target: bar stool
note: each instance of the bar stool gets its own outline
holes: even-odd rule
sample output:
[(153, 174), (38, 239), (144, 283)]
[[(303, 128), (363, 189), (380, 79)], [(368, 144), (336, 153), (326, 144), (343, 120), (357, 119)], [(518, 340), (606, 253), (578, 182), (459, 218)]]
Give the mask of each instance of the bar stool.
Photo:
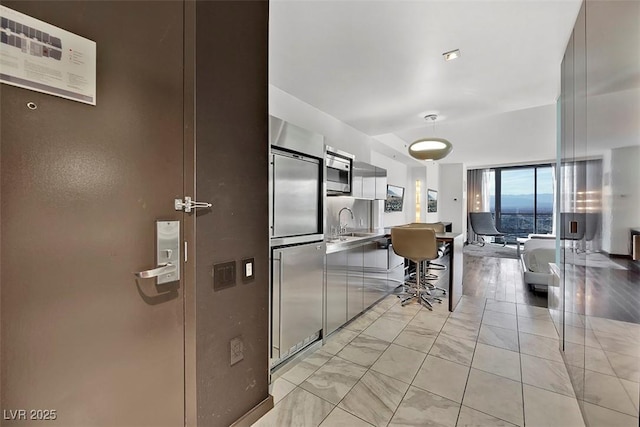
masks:
[[(429, 270), (439, 271), (443, 271), (447, 270), (447, 266), (427, 260), (429, 261), (425, 261), (425, 266), (423, 270), (423, 280), (437, 280), (439, 276), (429, 273)], [(437, 233), (445, 233), (445, 225), (439, 222), (435, 223), (411, 223), (407, 225), (407, 227), (420, 228), (431, 228)], [(447, 244), (438, 244), (438, 259), (447, 253), (448, 248)], [(424, 283), (429, 289), (443, 292), (443, 296), (447, 294), (447, 290), (429, 283)]]
[(421, 268), (422, 262), (438, 258), (438, 247), (435, 232), (432, 228), (399, 226), (391, 228), (391, 237), (394, 251), (398, 255), (408, 259), (416, 263), (416, 286), (407, 292), (408, 296), (401, 301), (401, 305), (404, 305), (413, 298), (419, 298), (420, 302), (426, 305), (429, 310), (433, 310), (431, 300), (442, 301), (436, 298), (432, 298), (426, 289), (421, 286)]

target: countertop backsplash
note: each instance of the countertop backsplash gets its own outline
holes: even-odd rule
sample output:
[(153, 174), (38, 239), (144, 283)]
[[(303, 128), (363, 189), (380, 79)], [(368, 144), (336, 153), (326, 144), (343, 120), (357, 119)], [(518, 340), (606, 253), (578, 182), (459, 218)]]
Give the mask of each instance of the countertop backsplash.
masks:
[(369, 200), (357, 199), (350, 197), (327, 197), (326, 202), (326, 228), (324, 234), (328, 237), (331, 233), (332, 227), (339, 228), (338, 215), (342, 208), (347, 207), (353, 211), (354, 217), (353, 220), (348, 212), (343, 212), (341, 216), (342, 222), (346, 224), (348, 230), (367, 230), (371, 228), (371, 209), (372, 201)]

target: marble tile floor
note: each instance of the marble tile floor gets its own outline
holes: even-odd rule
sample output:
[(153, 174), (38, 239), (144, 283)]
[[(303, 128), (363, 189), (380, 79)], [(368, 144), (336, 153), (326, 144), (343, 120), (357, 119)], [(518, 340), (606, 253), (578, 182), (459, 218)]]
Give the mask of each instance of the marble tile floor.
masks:
[[(454, 313), (448, 313), (446, 300), (430, 311), (414, 303), (401, 308), (398, 298), (392, 295), (332, 335), (325, 345), (293, 366), (275, 374), (270, 388), (276, 406), (257, 422), (254, 426), (323, 426), (542, 426), (581, 427), (585, 425), (571, 382), (558, 348), (558, 336), (550, 334), (548, 310), (521, 304), (464, 295)], [(638, 425), (638, 418), (629, 415), (629, 405), (638, 405), (629, 396), (638, 384), (630, 381), (617, 388), (610, 377), (599, 373), (586, 378), (588, 391), (596, 384), (616, 396), (591, 396), (586, 410), (594, 420), (613, 420), (621, 426)], [(628, 366), (624, 359), (619, 365)]]
[[(576, 396), (583, 408), (583, 414), (589, 426), (639, 426), (638, 415), (640, 407), (640, 324), (573, 313), (566, 313), (565, 320), (570, 319), (565, 326), (565, 356), (566, 366), (573, 383)], [(557, 313), (552, 312), (552, 317), (556, 318)]]

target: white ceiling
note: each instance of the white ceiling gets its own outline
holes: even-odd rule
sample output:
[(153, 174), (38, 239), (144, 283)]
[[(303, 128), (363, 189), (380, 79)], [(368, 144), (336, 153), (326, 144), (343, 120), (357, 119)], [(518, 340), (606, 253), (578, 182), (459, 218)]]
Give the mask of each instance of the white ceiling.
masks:
[[(427, 113), (438, 113), (438, 126), (473, 121), (506, 112), (553, 104), (559, 94), (560, 64), (582, 0), (428, 1), (294, 1), (272, 0), (270, 4), (270, 83), (279, 88), (371, 136), (385, 135), (379, 139), (398, 138), (405, 141), (421, 132), (429, 134), (434, 128), (422, 118)], [(461, 58), (446, 63), (441, 54), (452, 49), (461, 49)], [(456, 151), (464, 156), (469, 151), (457, 144)]]

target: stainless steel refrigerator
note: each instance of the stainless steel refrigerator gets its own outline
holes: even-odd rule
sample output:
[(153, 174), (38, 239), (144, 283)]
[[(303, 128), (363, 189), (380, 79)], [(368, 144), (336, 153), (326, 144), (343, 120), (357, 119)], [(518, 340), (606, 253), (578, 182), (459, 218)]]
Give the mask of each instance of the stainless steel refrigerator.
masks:
[(315, 243), (298, 245), (273, 249), (272, 318), (272, 357), (275, 361), (286, 358), (320, 337), (319, 333), (322, 328), (322, 294), (324, 271), (324, 263), (326, 248), (324, 241)]
[(272, 245), (279, 245), (322, 240), (322, 200), (321, 196), (322, 186), (322, 161), (317, 158), (297, 153), (272, 149), (272, 206), (271, 233)]
[(271, 244), (272, 251), (271, 326), (271, 345), (272, 367), (320, 337), (322, 328), (322, 302), (324, 275), (324, 264), (326, 248), (323, 239), (323, 159), (312, 156), (272, 147), (271, 162)]

